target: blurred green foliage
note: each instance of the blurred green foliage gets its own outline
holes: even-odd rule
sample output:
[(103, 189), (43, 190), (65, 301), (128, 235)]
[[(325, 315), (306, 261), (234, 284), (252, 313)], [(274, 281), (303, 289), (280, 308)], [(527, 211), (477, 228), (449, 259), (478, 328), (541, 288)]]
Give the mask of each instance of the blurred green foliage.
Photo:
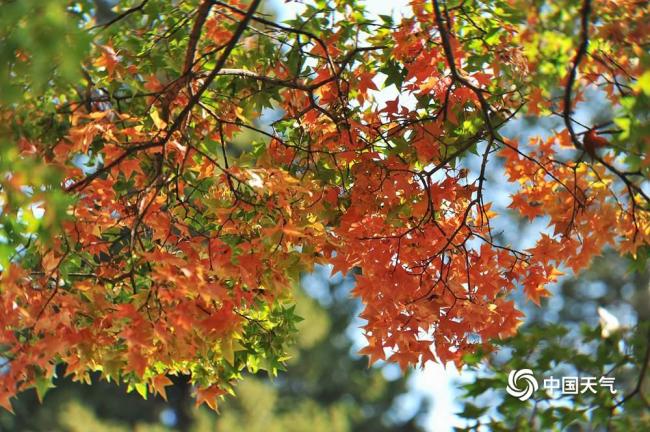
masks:
[[(640, 387), (645, 376), (644, 366), (648, 361), (650, 326), (646, 323), (630, 329), (622, 329), (606, 337), (601, 336), (601, 326), (593, 327), (584, 324), (577, 334), (572, 334), (566, 326), (559, 324), (535, 325), (520, 332), (516, 337), (500, 342), (505, 351), (483, 358), (479, 355), (467, 359), (477, 372), (477, 379), (463, 385), (463, 409), (459, 416), (468, 419), (468, 426), (457, 430), (530, 431), (591, 430), (642, 431), (650, 429), (650, 412)], [(595, 377), (599, 380), (602, 376), (615, 378), (616, 394), (612, 394), (608, 388), (598, 385), (595, 394), (590, 390), (575, 395), (563, 393), (561, 388), (552, 391), (543, 387), (543, 379), (570, 377)], [(522, 401), (506, 393), (509, 371), (531, 368), (540, 387), (529, 400)]]
[(0, 5), (1, 10), (0, 17), (0, 104), (9, 104), (20, 100), (24, 101), (27, 92), (32, 97), (37, 97), (47, 88), (65, 82), (73, 82), (81, 77), (80, 63), (90, 48), (91, 35), (80, 26), (80, 21), (90, 9), (89, 2), (72, 2), (65, 0), (1, 0)]

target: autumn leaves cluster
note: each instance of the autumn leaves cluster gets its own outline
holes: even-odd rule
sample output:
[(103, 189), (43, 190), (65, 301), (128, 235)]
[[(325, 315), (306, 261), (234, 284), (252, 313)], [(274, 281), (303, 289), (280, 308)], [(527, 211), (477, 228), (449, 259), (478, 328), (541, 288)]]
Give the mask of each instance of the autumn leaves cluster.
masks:
[[(86, 79), (45, 95), (32, 120), (51, 118), (58, 126), (38, 137), (15, 136), (23, 156), (55, 168), (64, 178), (57, 187), (71, 198), (52, 238), (34, 238), (2, 272), (0, 323), (5, 364), (0, 380), (0, 402), (9, 409), (9, 397), (34, 385), (44, 394), (59, 363), (66, 363), (65, 373), (87, 382), (91, 371), (125, 382), (138, 392), (165, 394), (169, 374), (191, 374), (198, 400), (213, 405), (246, 370), (279, 370), (298, 320), (289, 304), (300, 275), (318, 263), (332, 263), (335, 271), (357, 272), (354, 294), (362, 300), (368, 346), (362, 350), (372, 362), (389, 358), (405, 368), (431, 360), (461, 364), (465, 354), (515, 332), (523, 317), (509, 294), (520, 287), (537, 304), (564, 270), (582, 271), (606, 245), (632, 255), (649, 242), (648, 203), (640, 183), (646, 174), (645, 147), (625, 130), (628, 113), (622, 109), (613, 140), (620, 146), (585, 152), (582, 143), (561, 127), (549, 138), (521, 142), (501, 136), (501, 126), (524, 115), (554, 116), (570, 123), (576, 135), (600, 125), (583, 125), (572, 117), (586, 87), (603, 87), (612, 103), (647, 96), (637, 82), (647, 55), (639, 50), (649, 21), (626, 2), (631, 27), (614, 24), (612, 2), (542, 8), (524, 1), (450, 3), (412, 0), (412, 14), (396, 23), (387, 16), (370, 22), (359, 3), (317, 1), (292, 23), (276, 24), (259, 13), (259, 2), (190, 2), (177, 5), (154, 1), (93, 34), (97, 45), (83, 66)], [(488, 200), (491, 170), (502, 170), (516, 189), (511, 198), (511, 217), (547, 218), (550, 224), (531, 249), (519, 250), (492, 227), (497, 216)], [(603, 20), (587, 15), (589, 47), (584, 63), (573, 55), (582, 41), (574, 32), (573, 21), (594, 10)], [(272, 108), (281, 114), (276, 121), (260, 115)], [(567, 75), (575, 68), (577, 77), (567, 90)], [(572, 108), (565, 111), (560, 94), (567, 95)], [(381, 94), (397, 88), (395, 99)]]

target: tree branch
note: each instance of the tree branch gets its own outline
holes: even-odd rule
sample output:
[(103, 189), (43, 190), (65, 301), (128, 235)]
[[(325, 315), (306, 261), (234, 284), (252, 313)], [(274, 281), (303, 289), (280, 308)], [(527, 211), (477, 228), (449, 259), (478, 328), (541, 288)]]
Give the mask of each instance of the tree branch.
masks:
[(589, 40), (589, 21), (591, 10), (591, 0), (584, 0), (581, 12), (581, 30), (580, 43), (570, 71), (564, 94), (564, 103), (563, 116), (566, 127), (571, 137), (573, 143), (576, 148), (583, 149), (579, 141), (571, 123), (572, 103), (572, 88), (575, 82), (578, 68), (587, 51)]
[(195, 53), (202, 30), (208, 15), (213, 4), (211, 0), (204, 0), (199, 7), (189, 38), (183, 69), (183, 75), (184, 75), (191, 71), (194, 61)]
[(146, 5), (150, 0), (143, 0), (141, 3), (121, 13), (110, 20), (108, 22), (96, 25), (89, 29), (92, 30), (99, 28), (105, 29), (117, 22), (123, 19), (136, 12), (143, 10)]

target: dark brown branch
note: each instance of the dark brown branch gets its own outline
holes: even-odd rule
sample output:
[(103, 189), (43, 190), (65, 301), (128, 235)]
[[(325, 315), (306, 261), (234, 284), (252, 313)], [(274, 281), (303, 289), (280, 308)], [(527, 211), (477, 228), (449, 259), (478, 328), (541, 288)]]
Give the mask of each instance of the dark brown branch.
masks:
[(648, 331), (647, 334), (646, 348), (640, 371), (637, 380), (635, 387), (626, 395), (612, 407), (612, 411), (617, 407), (622, 405), (633, 397), (641, 392), (642, 386), (646, 376), (650, 362), (650, 331)]
[(273, 77), (258, 74), (249, 70), (241, 69), (226, 69), (224, 68), (218, 72), (218, 76), (232, 76), (248, 78), (270, 84), (310, 92), (313, 90), (313, 86), (308, 86), (295, 81), (296, 80), (284, 80)]
[(580, 43), (570, 71), (564, 94), (564, 105), (563, 116), (566, 127), (569, 132), (573, 143), (576, 148), (583, 149), (579, 141), (573, 128), (571, 120), (572, 108), (572, 90), (576, 77), (579, 66), (587, 51), (589, 40), (589, 21), (591, 10), (591, 0), (584, 0), (581, 12), (581, 28)]
[(253, 0), (249, 9), (235, 30), (229, 42), (224, 48), (213, 69), (208, 75), (199, 90), (195, 93), (181, 112), (176, 118), (168, 130), (165, 141), (169, 140), (174, 132), (178, 131), (184, 123), (185, 118), (197, 104), (202, 96), (218, 75), (244, 32), (248, 26), (256, 10), (261, 2), (261, 0)]
[(125, 159), (132, 154), (144, 150), (161, 146), (163, 145), (163, 143), (156, 142), (152, 142), (134, 146), (129, 148), (115, 159), (106, 165), (98, 169), (80, 180), (64, 188), (66, 192), (72, 192), (78, 189), (85, 187), (95, 179), (117, 166)]
[[(327, 47), (324, 41), (323, 41), (316, 35), (306, 30), (293, 28), (279, 24), (267, 19), (257, 16), (253, 14), (250, 19), (259, 23), (285, 32), (304, 36), (314, 40), (318, 43), (325, 52), (327, 52)], [(213, 3), (223, 7), (241, 15), (245, 15), (246, 11), (230, 5), (224, 2), (217, 0), (212, 0)]]
[(192, 97), (187, 104), (168, 129), (165, 137), (160, 141), (155, 140), (149, 143), (138, 146), (131, 147), (109, 164), (80, 180), (65, 188), (67, 192), (75, 191), (88, 185), (95, 179), (114, 167), (131, 154), (142, 150), (160, 146), (164, 148), (175, 132), (181, 129), (186, 117), (190, 112), (198, 103), (203, 93), (207, 90), (219, 73), (225, 64), (230, 54), (235, 47), (250, 21), (253, 14), (261, 2), (261, 0), (253, 0), (249, 9), (245, 16), (241, 21), (227, 45), (226, 45), (213, 70), (208, 75), (200, 88)]
[(449, 31), (443, 19), (438, 2), (437, 0), (432, 0), (436, 22), (440, 35), (446, 59), (453, 79), (471, 90), (476, 96), (482, 109), (486, 127), (487, 127), (492, 140), (495, 136), (495, 131), (490, 118), (491, 107), (487, 102), (483, 94), (484, 90), (477, 87), (470, 82), (465, 77), (461, 75), (456, 66), (453, 51), (451, 44)]
[(104, 29), (138, 11), (142, 11), (146, 5), (150, 0), (143, 0), (141, 3), (119, 14), (107, 22), (91, 27), (90, 30), (94, 30), (95, 29), (100, 28)]
[(196, 50), (203, 26), (206, 20), (212, 6), (211, 0), (204, 0), (199, 7), (189, 38), (183, 69), (183, 75), (184, 75), (191, 71), (194, 61)]

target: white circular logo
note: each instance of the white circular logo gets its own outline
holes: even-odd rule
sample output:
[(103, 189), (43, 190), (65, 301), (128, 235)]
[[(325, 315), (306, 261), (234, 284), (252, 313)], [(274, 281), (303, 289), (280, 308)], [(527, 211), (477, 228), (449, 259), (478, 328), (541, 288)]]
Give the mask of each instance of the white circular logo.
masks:
[[(528, 400), (539, 387), (538, 383), (533, 374), (532, 370), (528, 369), (523, 369), (519, 370), (513, 370), (509, 373), (506, 391), (511, 395), (523, 401)], [(519, 386), (523, 381), (523, 387)]]

